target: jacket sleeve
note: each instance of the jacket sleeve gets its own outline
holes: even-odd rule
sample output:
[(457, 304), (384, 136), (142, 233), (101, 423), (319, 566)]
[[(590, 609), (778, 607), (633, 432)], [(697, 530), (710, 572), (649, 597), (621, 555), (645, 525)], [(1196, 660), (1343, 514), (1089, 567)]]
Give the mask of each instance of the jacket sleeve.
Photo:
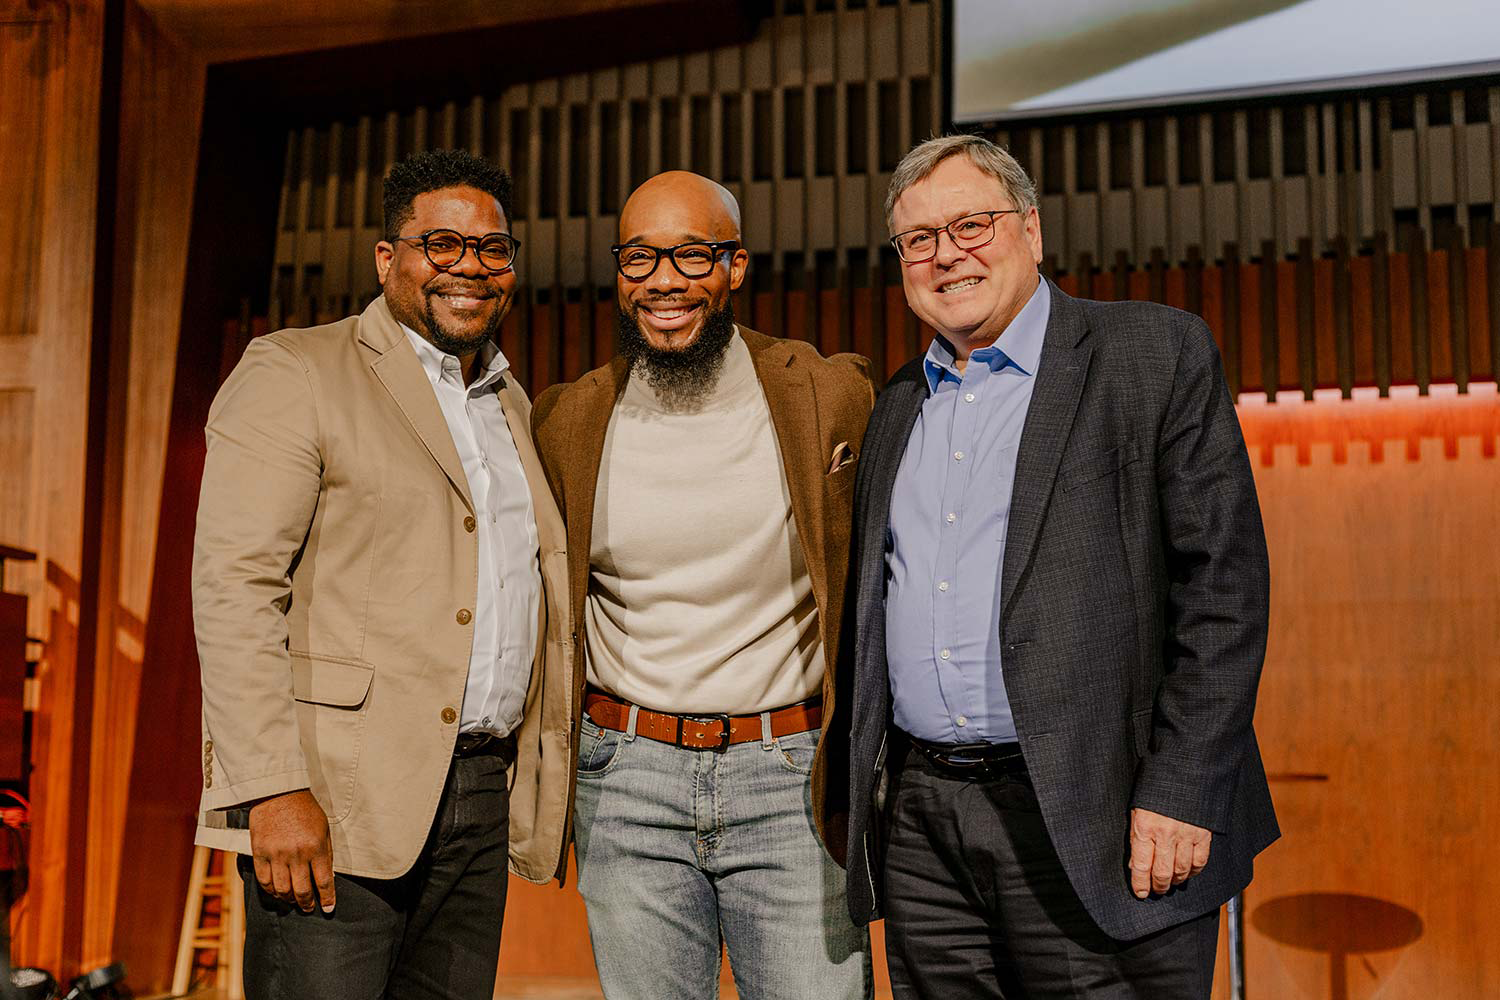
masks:
[(1150, 748), (1138, 774), (1132, 804), (1221, 833), (1227, 828), (1238, 772), (1253, 739), (1251, 724), (1267, 640), (1269, 609), (1269, 565), (1255, 485), (1240, 427), (1224, 378), (1219, 355), (1207, 327), (1194, 317), (1185, 332), (1158, 441), (1157, 476), (1167, 588), (1163, 677), (1155, 696)]
[(291, 598), (291, 571), (307, 537), (320, 494), (322, 468), (316, 400), (307, 370), (293, 349), (271, 336), (253, 340), (212, 404), (206, 430), (207, 452), (197, 517), (192, 582), (194, 620), (201, 673), (205, 732), (213, 740), (214, 779), (203, 795), (204, 809), (223, 809), (308, 786), (307, 766), (299, 743), (285, 614)]

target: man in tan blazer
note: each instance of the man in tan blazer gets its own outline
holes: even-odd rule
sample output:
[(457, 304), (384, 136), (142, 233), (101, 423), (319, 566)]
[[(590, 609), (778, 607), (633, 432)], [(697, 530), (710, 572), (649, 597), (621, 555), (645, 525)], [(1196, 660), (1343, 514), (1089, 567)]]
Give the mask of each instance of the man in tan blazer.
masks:
[(672, 171), (644, 183), (624, 206), (617, 247), (620, 357), (571, 384), (541, 394), (532, 419), (544, 465), (567, 522), (572, 611), (585, 640), (588, 692), (577, 674), (582, 714), (574, 814), (579, 879), (603, 991), (609, 999), (691, 1000), (716, 994), (722, 940), (742, 996), (771, 1000), (868, 997), (871, 977), (867, 935), (848, 919), (843, 875), (818, 836), (842, 852), (843, 810), (823, 798), (828, 748), (819, 741), (832, 713), (833, 676), (844, 591), (856, 454), (874, 398), (866, 360), (850, 354), (824, 358), (808, 344), (772, 338), (735, 325), (728, 297), (746, 277), (737, 204), (725, 188), (694, 174)]
[(386, 236), (374, 253), (384, 293), (359, 315), (327, 326), (273, 333), (252, 343), (212, 405), (196, 538), (193, 595), (203, 692), (203, 790), (198, 842), (238, 852), (247, 895), (246, 988), (252, 998), (488, 997), (494, 984), (508, 869), (541, 883), (560, 873), (571, 766), (572, 624), (566, 595), (566, 538), (529, 434), (529, 403), (493, 340), (515, 292), (517, 242), (509, 235), (510, 179), (503, 171), (466, 153), (437, 150), (398, 163), (384, 185)]

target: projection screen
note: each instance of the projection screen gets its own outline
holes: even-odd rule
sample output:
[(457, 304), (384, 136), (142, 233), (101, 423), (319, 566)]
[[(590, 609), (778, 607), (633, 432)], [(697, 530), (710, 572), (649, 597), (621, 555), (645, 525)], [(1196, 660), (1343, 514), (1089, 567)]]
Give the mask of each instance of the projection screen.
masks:
[(1493, 0), (1045, 0), (953, 0), (953, 119), (957, 124), (1286, 93), (1341, 89), (1500, 72), (1500, 4)]

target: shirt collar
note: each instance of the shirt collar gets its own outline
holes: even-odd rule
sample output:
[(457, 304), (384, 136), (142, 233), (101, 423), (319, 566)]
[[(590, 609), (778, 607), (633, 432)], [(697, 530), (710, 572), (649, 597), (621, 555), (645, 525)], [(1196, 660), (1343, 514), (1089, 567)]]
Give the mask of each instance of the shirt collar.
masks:
[[(1037, 371), (1050, 313), (1050, 287), (1039, 275), (1036, 289), (1025, 305), (994, 343), (971, 353), (970, 362), (985, 364), (993, 373), (1011, 366), (1025, 376), (1034, 376)], [(962, 375), (955, 366), (955, 353), (946, 339), (940, 335), (933, 339), (925, 357), (923, 367), (930, 393), (935, 393), (939, 384), (948, 378), (961, 382)]]
[(458, 357), (445, 353), (403, 323), (401, 327), (412, 345), (430, 381), (434, 386), (440, 381), (446, 380), (453, 384), (471, 391), (484, 389), (498, 380), (510, 367), (508, 361), (495, 343), (490, 340), (485, 340), (478, 351), (481, 364), (479, 377), (467, 387), (463, 386), (461, 362)]

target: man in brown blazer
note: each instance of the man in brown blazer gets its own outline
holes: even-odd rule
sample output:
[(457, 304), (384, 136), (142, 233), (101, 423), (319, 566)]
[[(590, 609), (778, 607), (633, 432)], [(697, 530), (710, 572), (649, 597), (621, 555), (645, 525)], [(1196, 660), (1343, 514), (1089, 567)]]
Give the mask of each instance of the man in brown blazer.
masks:
[(840, 851), (844, 817), (825, 817), (822, 732), (832, 711), (832, 682), (848, 555), (851, 485), (873, 393), (866, 359), (846, 354), (824, 359), (809, 344), (775, 339), (735, 325), (729, 297), (746, 276), (737, 204), (725, 188), (694, 174), (673, 171), (645, 182), (624, 205), (617, 247), (620, 357), (571, 384), (541, 394), (532, 420), (544, 466), (567, 521), (572, 610), (587, 657), (574, 810), (579, 879), (603, 991), (610, 1000), (698, 998), (715, 994), (722, 944), (727, 949), (741, 996), (770, 1000), (868, 997), (871, 977), (867, 936), (848, 919), (842, 873), (819, 839), (820, 829)]
[(374, 253), (384, 293), (359, 315), (327, 326), (273, 333), (252, 343), (212, 405), (196, 539), (193, 593), (203, 692), (203, 790), (198, 843), (239, 852), (246, 893), (245, 987), (250, 998), (488, 997), (494, 984), (508, 869), (541, 883), (560, 873), (570, 774), (571, 621), (567, 594), (566, 538), (529, 434), (529, 404), (493, 340), (515, 294), (517, 242), (509, 235), (510, 179), (501, 169), (464, 153), (437, 150), (398, 163), (384, 185), (386, 236)]

